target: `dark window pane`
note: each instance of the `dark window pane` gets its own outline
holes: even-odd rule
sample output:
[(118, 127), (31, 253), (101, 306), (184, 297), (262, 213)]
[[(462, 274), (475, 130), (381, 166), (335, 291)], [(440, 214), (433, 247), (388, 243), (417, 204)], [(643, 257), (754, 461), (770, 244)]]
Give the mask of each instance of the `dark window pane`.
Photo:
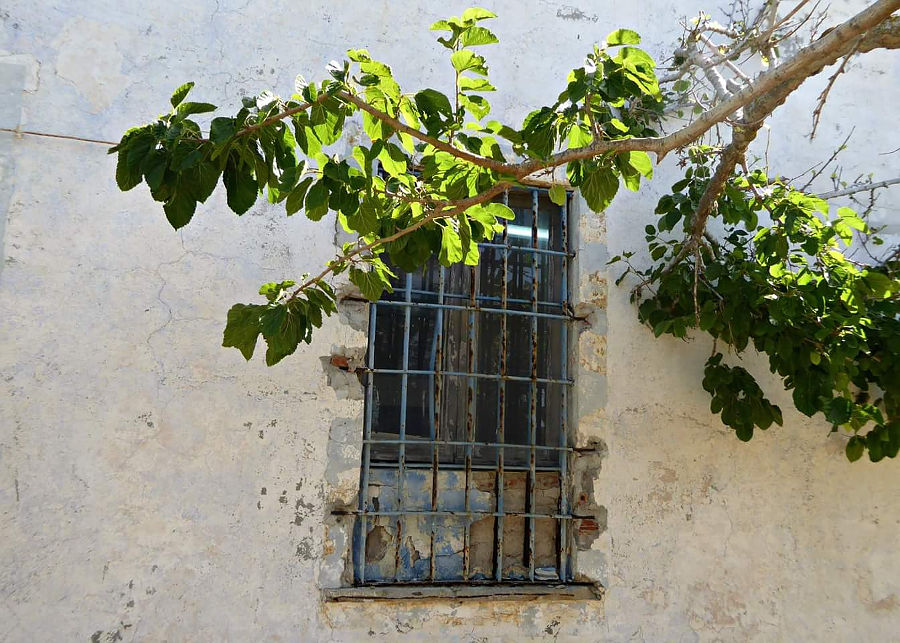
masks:
[(404, 313), (402, 307), (385, 304), (376, 305), (374, 368), (400, 369), (402, 365), (404, 330)]
[(563, 320), (543, 318), (538, 318), (537, 322), (538, 332), (538, 377), (542, 378), (561, 379), (563, 362), (562, 347), (562, 339), (565, 328)]
[(521, 377), (530, 377), (532, 365), (532, 318), (520, 315), (509, 315), (507, 319), (508, 334), (507, 341), (508, 346), (507, 353), (507, 375)]

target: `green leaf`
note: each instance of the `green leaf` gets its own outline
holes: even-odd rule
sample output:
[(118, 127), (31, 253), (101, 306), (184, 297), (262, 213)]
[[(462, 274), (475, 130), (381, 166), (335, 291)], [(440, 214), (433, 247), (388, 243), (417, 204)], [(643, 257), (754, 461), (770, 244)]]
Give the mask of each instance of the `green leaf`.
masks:
[(473, 78), (466, 76), (459, 77), (458, 87), (460, 92), (472, 92), (476, 91), (481, 92), (487, 92), (496, 91), (495, 87), (489, 83), (487, 79), (483, 78)]
[(825, 416), (828, 421), (835, 425), (843, 425), (850, 421), (852, 415), (853, 405), (851, 400), (841, 397), (837, 397), (830, 400), (825, 407)]
[(651, 179), (653, 175), (653, 169), (651, 160), (648, 154), (642, 151), (633, 151), (625, 153), (627, 156), (627, 163), (647, 179)]
[(144, 176), (148, 186), (151, 190), (155, 190), (159, 188), (163, 181), (168, 161), (166, 151), (159, 149), (151, 151), (142, 165)]
[(442, 129), (446, 124), (452, 118), (453, 110), (448, 98), (441, 93), (433, 89), (425, 89), (418, 92), (414, 97), (416, 106), (428, 132), (433, 133), (442, 131)]
[(475, 119), (480, 120), (490, 113), (490, 105), (484, 97), (476, 95), (461, 95), (460, 100), (460, 104), (471, 113)]
[(379, 274), (375, 270), (365, 271), (352, 265), (349, 270), (349, 275), (350, 281), (358, 287), (363, 295), (370, 301), (375, 302), (379, 299), (386, 288), (385, 282)]
[(184, 117), (195, 114), (200, 114), (214, 111), (218, 108), (213, 104), (200, 102), (186, 102), (179, 105), (177, 109), (177, 113), (179, 117)]
[(319, 180), (314, 183), (307, 193), (305, 203), (305, 211), (307, 218), (313, 221), (318, 221), (322, 219), (328, 211), (329, 191), (323, 180)]
[(494, 203), (482, 204), (474, 206), (467, 209), (465, 214), (469, 217), (480, 223), (486, 230), (493, 230), (498, 223), (498, 219), (511, 220), (515, 218), (514, 212), (507, 206), (501, 203), (492, 202)]
[(852, 209), (845, 207), (840, 207), (837, 214), (840, 216), (842, 221), (852, 228), (859, 231), (864, 232), (868, 230), (868, 228), (864, 220), (859, 217)]
[(463, 260), (464, 256), (462, 241), (457, 231), (449, 224), (442, 226), (442, 232), (441, 247), (439, 255), (439, 260), (441, 264), (448, 267)]
[(597, 169), (586, 174), (580, 188), (581, 193), (591, 210), (598, 212), (603, 212), (609, 206), (616, 194), (619, 186), (619, 180), (612, 171), (608, 169)]
[(497, 14), (485, 9), (476, 7), (468, 8), (462, 13), (461, 19), (463, 22), (474, 21), (479, 21), (487, 19), (496, 18)]
[(499, 42), (498, 38), (491, 31), (486, 28), (478, 26), (474, 26), (469, 28), (463, 32), (460, 39), (460, 43), (464, 46), (475, 46), (491, 44)]
[(860, 459), (863, 454), (865, 448), (865, 444), (863, 440), (860, 436), (855, 435), (850, 438), (845, 449), (847, 459), (851, 462), (854, 462)]
[(196, 205), (196, 201), (187, 194), (177, 191), (172, 199), (163, 204), (163, 208), (167, 218), (172, 227), (177, 230), (187, 224), (191, 219), (195, 211)]
[(894, 292), (896, 287), (893, 281), (883, 273), (871, 270), (867, 270), (865, 274), (864, 279), (865, 283), (872, 291), (875, 297), (886, 299)]
[(397, 177), (405, 174), (407, 170), (407, 158), (401, 149), (392, 143), (386, 143), (378, 156), (382, 166), (386, 172), (392, 176)]
[(295, 187), (291, 191), (286, 200), (285, 206), (287, 216), (290, 216), (299, 211), (304, 205), (305, 198), (308, 190), (313, 181), (313, 177), (306, 177)]
[(270, 282), (262, 285), (259, 290), (259, 294), (265, 296), (269, 302), (273, 302), (278, 299), (285, 290), (296, 285), (296, 281), (291, 280), (279, 282)]
[(588, 128), (581, 124), (577, 124), (569, 131), (569, 147), (574, 148), (572, 149), (586, 147), (593, 142), (593, 137)]
[(300, 340), (304, 339), (308, 334), (308, 322), (300, 309), (288, 304), (268, 305), (260, 316), (260, 329), (267, 343), (266, 360), (267, 366), (273, 366), (289, 355), (294, 353)]
[(246, 360), (251, 360), (260, 332), (260, 315), (266, 307), (261, 305), (255, 305), (235, 304), (228, 312), (226, 325), (223, 336), (222, 347), (235, 347), (240, 351)]
[(641, 41), (639, 34), (637, 32), (627, 29), (618, 29), (607, 36), (606, 41), (607, 45), (612, 46), (635, 44), (639, 44)]
[(227, 193), (227, 204), (236, 214), (241, 215), (248, 211), (256, 201), (259, 191), (257, 182), (253, 174), (251, 167), (243, 163), (239, 156), (231, 153), (228, 158), (223, 175), (223, 180)]
[(561, 206), (566, 204), (567, 192), (564, 186), (556, 184), (550, 187), (549, 192), (549, 197), (554, 204)]
[(459, 72), (469, 71), (483, 75), (487, 75), (487, 69), (485, 66), (485, 59), (481, 56), (470, 50), (466, 49), (462, 49), (453, 53), (450, 58), (452, 66)]
[(194, 86), (196, 84), (192, 81), (182, 85), (175, 90), (170, 99), (170, 102), (173, 108), (177, 108)]
[(140, 163), (128, 163), (128, 149), (120, 149), (117, 156), (116, 177), (117, 185), (121, 191), (129, 191), (141, 183), (143, 179), (143, 175)]
[(480, 258), (477, 242), (473, 239), (471, 227), (465, 216), (461, 215), (457, 218), (459, 225), (459, 235), (462, 251), (464, 255), (463, 260), (465, 264), (473, 266), (478, 264)]
[(228, 141), (236, 132), (236, 119), (227, 117), (217, 117), (212, 120), (210, 126), (210, 141), (216, 145), (220, 145)]

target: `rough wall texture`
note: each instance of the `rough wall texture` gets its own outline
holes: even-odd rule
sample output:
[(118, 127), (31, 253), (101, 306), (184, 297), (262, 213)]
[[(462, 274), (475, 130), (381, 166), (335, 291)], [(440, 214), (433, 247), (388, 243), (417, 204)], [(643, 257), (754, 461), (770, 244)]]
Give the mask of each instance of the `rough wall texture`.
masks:
[[(787, 426), (741, 444), (711, 416), (699, 380), (708, 345), (657, 339), (637, 324), (625, 290), (609, 286), (606, 253), (639, 246), (656, 200), (677, 174), (670, 162), (640, 195), (622, 194), (604, 218), (578, 207), (578, 312), (587, 319), (577, 339), (576, 443), (585, 450), (572, 475), (580, 510), (596, 518), (578, 525), (578, 571), (608, 587), (605, 600), (582, 603), (451, 601), (392, 604), (324, 604), (320, 590), (346, 584), (347, 523), (331, 513), (356, 501), (363, 404), (357, 379), (333, 364), (333, 354), (359, 360), (365, 345), (366, 308), (348, 301), (310, 345), (272, 370), (218, 346), (225, 312), (234, 301), (251, 299), (260, 282), (299, 275), (331, 256), (335, 229), (284, 216), (262, 204), (240, 219), (228, 213), (218, 193), (182, 233), (172, 233), (155, 203), (141, 190), (121, 195), (113, 182), (114, 162), (102, 145), (0, 133), (0, 231), (3, 235), (0, 317), (0, 638), (7, 640), (428, 640), (520, 640), (527, 637), (590, 640), (885, 640), (900, 627), (900, 559), (894, 553), (900, 506), (896, 465), (847, 464), (840, 437), (826, 437), (827, 427), (787, 411)], [(268, 87), (288, 92), (297, 71), (313, 78), (349, 46), (367, 46), (409, 85), (448, 86), (450, 76), (425, 26), (464, 3), (234, 1), (142, 4), (92, 0), (43, 4), (12, 0), (0, 8), (0, 126), (110, 140), (164, 108), (170, 89), (193, 78), (198, 96), (225, 105)], [(638, 28), (652, 53), (667, 52), (677, 33), (677, 17), (698, 11), (698, 3), (564, 3), (494, 1), (502, 45), (488, 55), (499, 89), (494, 114), (511, 121), (554, 98), (566, 70), (578, 64), (589, 44), (619, 25)], [(829, 154), (852, 126), (847, 116), (865, 111), (844, 160), (848, 175), (896, 176), (899, 139), (894, 121), (900, 74), (897, 56), (870, 55), (834, 88), (818, 140), (807, 143), (808, 110), (826, 79), (816, 78), (781, 109), (759, 145), (785, 174), (798, 173)], [(885, 194), (877, 218), (900, 233), (897, 195)], [(792, 406), (771, 379), (765, 382), (785, 410)], [(837, 18), (853, 9), (838, 2), (831, 8)], [(755, 374), (765, 373), (764, 363), (746, 358)]]

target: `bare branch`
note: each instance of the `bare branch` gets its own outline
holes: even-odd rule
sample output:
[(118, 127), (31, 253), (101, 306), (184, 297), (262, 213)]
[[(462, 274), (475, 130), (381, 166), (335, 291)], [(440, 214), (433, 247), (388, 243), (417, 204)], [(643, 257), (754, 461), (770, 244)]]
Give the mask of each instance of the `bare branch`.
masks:
[(852, 185), (842, 189), (819, 194), (817, 196), (823, 199), (829, 199), (841, 197), (863, 192), (870, 191), (895, 185), (900, 184), (900, 177), (876, 182), (865, 182)]
[(858, 39), (855, 45), (851, 51), (844, 57), (839, 67), (830, 77), (826, 86), (819, 95), (817, 99), (817, 104), (813, 112), (813, 126), (809, 138), (810, 140), (814, 139), (827, 98), (835, 82), (840, 75), (845, 72), (847, 64), (860, 45)]
[(816, 165), (796, 177), (792, 178), (789, 182), (792, 183), (808, 172), (815, 170), (810, 178), (804, 186), (800, 188), (802, 191), (806, 191), (811, 185), (827, 168), (846, 147), (849, 140), (855, 131), (855, 126), (854, 126), (843, 142), (821, 166), (816, 169)]

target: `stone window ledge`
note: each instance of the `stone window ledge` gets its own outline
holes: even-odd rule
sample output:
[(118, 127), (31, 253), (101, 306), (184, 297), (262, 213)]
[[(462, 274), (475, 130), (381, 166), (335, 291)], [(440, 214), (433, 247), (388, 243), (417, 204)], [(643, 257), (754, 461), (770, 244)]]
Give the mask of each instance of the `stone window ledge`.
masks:
[(587, 583), (577, 583), (550, 585), (515, 584), (451, 584), (437, 585), (403, 584), (363, 586), (323, 590), (324, 599), (328, 602), (413, 600), (491, 600), (540, 601), (592, 601), (602, 599), (604, 591), (603, 586)]

